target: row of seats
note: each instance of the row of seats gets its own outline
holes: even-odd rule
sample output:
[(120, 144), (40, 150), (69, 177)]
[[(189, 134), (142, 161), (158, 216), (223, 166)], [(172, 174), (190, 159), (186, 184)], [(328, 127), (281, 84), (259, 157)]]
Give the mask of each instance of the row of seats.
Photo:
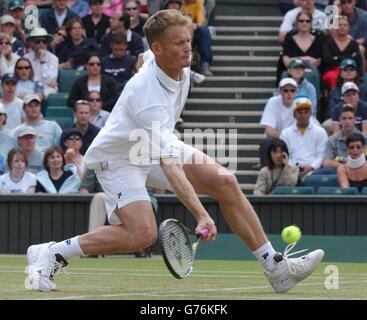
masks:
[(70, 92), (74, 83), (78, 78), (87, 74), (86, 70), (74, 70), (71, 69), (67, 70), (59, 70), (58, 79), (59, 88), (59, 92), (55, 94), (49, 94), (46, 100), (42, 106), (42, 111), (46, 119), (56, 121), (62, 128), (71, 127), (73, 123), (73, 109), (67, 105), (67, 100)]
[(310, 186), (304, 187), (306, 186), (296, 187), (288, 187), (278, 186), (271, 194), (278, 195), (316, 195), (314, 194), (321, 195), (335, 195), (333, 196), (342, 195), (367, 195), (367, 187), (362, 189), (360, 193), (356, 187), (349, 188), (333, 187), (319, 187), (316, 191), (314, 187)]

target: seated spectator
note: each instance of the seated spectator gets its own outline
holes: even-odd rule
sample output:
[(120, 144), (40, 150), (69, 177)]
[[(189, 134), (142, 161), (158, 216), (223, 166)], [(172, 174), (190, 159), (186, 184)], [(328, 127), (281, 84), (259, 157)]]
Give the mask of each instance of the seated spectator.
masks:
[(339, 5), (340, 9), (339, 10), (340, 15), (344, 15), (348, 17), (350, 24), (349, 34), (357, 41), (359, 45), (360, 51), (363, 57), (365, 56), (365, 49), (367, 37), (367, 15), (366, 11), (356, 7), (356, 0), (340, 0)]
[(339, 66), (342, 60), (347, 59), (353, 59), (356, 63), (358, 71), (361, 73), (363, 72), (363, 59), (359, 48), (359, 44), (348, 34), (349, 30), (349, 22), (347, 16), (339, 16), (338, 20), (338, 27), (332, 34), (332, 36), (327, 37), (323, 46), (323, 55), (322, 59), (324, 72), (322, 78), (324, 84), (326, 88), (334, 88), (336, 85), (337, 78), (340, 72)]
[(52, 0), (53, 6), (47, 11), (41, 15), (40, 20), (40, 25), (47, 30), (48, 34), (54, 34), (57, 28), (64, 26), (69, 19), (74, 18), (78, 18), (79, 16), (68, 8), (67, 1), (63, 0)]
[(60, 142), (61, 147), (66, 151), (64, 155), (66, 164), (74, 164), (77, 168), (78, 176), (82, 179), (86, 169), (85, 165), (83, 163), (83, 157), (80, 153), (81, 148), (83, 143), (82, 140), (82, 135), (81, 131), (77, 128), (73, 127), (63, 132), (61, 137)]
[(184, 1), (182, 0), (165, 0), (163, 5), (163, 9), (172, 9), (181, 11), (182, 6)]
[(6, 122), (7, 118), (7, 112), (3, 104), (1, 102), (0, 104), (0, 155), (1, 155), (3, 159), (7, 156), (9, 151), (17, 145), (15, 139), (12, 138), (9, 132), (5, 127)]
[(6, 130), (12, 130), (21, 124), (23, 120), (23, 100), (15, 96), (17, 80), (14, 74), (5, 74), (1, 79), (1, 85), (3, 93), (3, 96), (0, 101), (3, 105), (7, 115), (6, 123), (4, 125)]
[(362, 102), (359, 98), (359, 89), (357, 85), (353, 82), (345, 82), (342, 87), (342, 92), (343, 102), (336, 106), (333, 111), (332, 118), (333, 123), (332, 125), (333, 133), (339, 132), (340, 128), (340, 124), (339, 119), (340, 111), (344, 104), (348, 104), (354, 107), (355, 111), (356, 122), (356, 126), (362, 133), (367, 134), (367, 102)]
[(47, 49), (47, 44), (51, 42), (52, 38), (47, 32), (44, 28), (34, 28), (32, 30), (27, 38), (27, 43), (31, 46), (32, 50), (23, 57), (27, 58), (31, 62), (34, 73), (34, 81), (42, 84), (44, 88), (44, 94), (46, 98), (50, 93), (55, 93), (58, 91), (57, 86), (58, 69), (59, 61), (57, 57), (49, 51)]
[(118, 91), (120, 94), (124, 88), (126, 84), (134, 74), (135, 68), (136, 58), (126, 53), (127, 47), (126, 36), (122, 33), (116, 33), (112, 36), (110, 45), (112, 50), (112, 54), (104, 57), (102, 60), (103, 73), (114, 78), (116, 82)]
[(34, 73), (32, 65), (30, 61), (26, 58), (22, 57), (16, 62), (15, 69), (15, 74), (17, 78), (16, 89), (15, 93), (17, 97), (23, 99), (26, 95), (30, 94), (34, 94), (38, 96), (40, 100), (44, 100), (44, 87), (40, 82), (34, 81)]
[(280, 136), (280, 139), (284, 140), (287, 145), (289, 152), (289, 161), (290, 165), (295, 165), (299, 166), (299, 175), (304, 176), (310, 174), (315, 170), (321, 167), (328, 138), (327, 134), (324, 129), (311, 120), (311, 116), (312, 104), (310, 100), (305, 98), (294, 99), (293, 106), (293, 110), (296, 123), (283, 130)]
[(12, 135), (17, 138), (19, 130), (22, 130), (25, 126), (29, 126), (35, 129), (37, 136), (36, 143), (36, 147), (38, 151), (44, 152), (48, 148), (52, 146), (59, 145), (61, 133), (62, 131), (59, 125), (54, 121), (45, 120), (41, 113), (41, 101), (37, 95), (28, 95), (24, 97), (24, 107), (23, 107), (25, 115), (26, 115), (25, 122), (14, 129)]
[[(96, 136), (99, 132), (99, 128), (90, 123), (90, 107), (87, 100), (79, 100), (75, 102), (74, 113), (75, 122), (73, 128), (77, 128), (81, 131), (83, 144), (80, 151), (83, 156), (87, 150)], [(65, 132), (71, 128), (66, 128), (68, 129), (64, 129), (64, 133)]]
[(288, 73), (287, 77), (294, 79), (297, 83), (297, 95), (306, 95), (311, 100), (312, 104), (312, 116), (316, 119), (317, 113), (317, 95), (316, 90), (314, 85), (308, 81), (305, 77), (305, 70), (307, 66), (303, 60), (295, 58), (291, 60), (288, 66)]
[(59, 194), (78, 193), (81, 181), (77, 172), (77, 167), (73, 164), (66, 164), (63, 150), (57, 146), (53, 146), (46, 150), (44, 157), (43, 164), (45, 170), (43, 170), (36, 175), (37, 182), (35, 192), (41, 192), (46, 193)]
[(302, 59), (308, 64), (308, 68), (318, 73), (318, 68), (321, 64), (322, 52), (324, 37), (319, 34), (311, 34), (311, 24), (312, 18), (311, 14), (301, 11), (296, 15), (297, 30), (293, 33), (289, 33), (286, 35), (283, 47), (282, 63), (278, 67), (278, 73), (281, 74), (288, 66), (291, 60), (296, 57)]
[(85, 32), (82, 22), (79, 18), (72, 18), (67, 21), (65, 26), (68, 37), (68, 39), (63, 42), (57, 47), (56, 54), (59, 59), (59, 69), (75, 69), (79, 70), (83, 68), (87, 61), (88, 54), (97, 50), (98, 49), (98, 45), (95, 39), (87, 38), (83, 37)]
[(44, 169), (43, 166), (43, 153), (36, 149), (36, 144), (37, 134), (34, 128), (28, 126), (24, 126), (23, 128), (19, 130), (17, 134), (18, 144), (20, 148), (24, 151), (27, 157), (28, 163), (28, 169), (31, 173), (35, 174)]
[(359, 87), (360, 93), (360, 100), (367, 101), (367, 88), (365, 84), (361, 80), (361, 73), (357, 70), (357, 66), (356, 62), (352, 59), (343, 59), (340, 65), (340, 73), (336, 82), (336, 86), (329, 91), (328, 98), (328, 113), (329, 117), (331, 116), (335, 107), (341, 103), (343, 99), (341, 92), (342, 87), (345, 82), (353, 82)]
[(130, 30), (131, 30), (137, 33), (143, 38), (146, 37), (144, 33), (143, 28), (147, 20), (147, 18), (141, 15), (140, 8), (141, 5), (139, 0), (125, 0), (124, 3), (124, 12), (125, 12), (130, 15)]
[(100, 93), (102, 100), (102, 108), (107, 111), (111, 111), (117, 101), (118, 95), (117, 85), (116, 81), (112, 78), (102, 73), (101, 72), (101, 59), (96, 53), (90, 53), (87, 59), (87, 62), (85, 67), (88, 73), (88, 74), (84, 76), (77, 79), (74, 84), (69, 95), (67, 102), (70, 107), (74, 107), (76, 101), (81, 99), (86, 100), (88, 99), (89, 92), (96, 91)]
[(365, 153), (365, 140), (364, 136), (360, 133), (353, 133), (348, 136), (346, 140), (347, 152), (348, 152), (347, 163), (342, 165), (338, 166), (337, 171), (337, 176), (339, 185), (343, 188), (357, 187), (360, 192), (367, 184), (367, 165)]
[(115, 1), (107, 0), (103, 0), (103, 14), (110, 17), (111, 16), (115, 13), (122, 13), (123, 11), (123, 0), (113, 0)]
[(289, 165), (288, 161), (289, 155), (287, 147), (284, 141), (277, 138), (274, 138), (272, 142), (269, 146), (267, 157), (267, 166), (262, 168), (259, 173), (255, 187), (254, 191), (254, 195), (263, 195), (270, 194), (278, 186), (293, 186), (297, 185), (298, 179), (299, 167)]
[(279, 84), (279, 95), (272, 97), (267, 101), (260, 123), (265, 129), (266, 138), (260, 144), (260, 166), (263, 167), (267, 165), (267, 157), (269, 145), (272, 143), (273, 138), (278, 138), (283, 130), (295, 123), (292, 107), (294, 97), (296, 96), (297, 84), (295, 80), (291, 78), (283, 78)]
[(70, 10), (75, 13), (81, 18), (82, 18), (88, 15), (89, 7), (89, 5), (87, 1), (83, 0), (67, 0), (67, 5)]
[(211, 46), (211, 37), (210, 32), (206, 24), (207, 23), (204, 12), (203, 0), (184, 0), (182, 8), (182, 12), (191, 16), (193, 23), (194, 29), (193, 46), (197, 46), (200, 57), (200, 73), (206, 76), (212, 76), (213, 74), (210, 69), (212, 62), (213, 56)]
[(355, 112), (354, 108), (350, 105), (346, 104), (342, 108), (340, 112), (339, 120), (341, 128), (339, 132), (336, 133), (329, 137), (324, 154), (323, 166), (314, 173), (317, 174), (336, 174), (336, 170), (338, 166), (347, 162), (347, 154), (346, 139), (348, 135), (355, 132), (359, 132), (355, 127)]
[(102, 5), (104, 0), (91, 0), (90, 3), (91, 14), (87, 15), (82, 19), (84, 27), (86, 31), (86, 36), (89, 38), (93, 38), (99, 43), (102, 37), (106, 32), (110, 25), (109, 21), (109, 17), (103, 13), (103, 9)]
[(1, 32), (8, 34), (9, 37), (12, 45), (12, 52), (18, 55), (19, 56), (23, 56), (25, 52), (24, 49), (25, 51), (24, 43), (19, 39), (15, 37), (16, 23), (14, 18), (10, 15), (4, 15), (0, 18)]
[(20, 39), (23, 43), (24, 42), (26, 38), (26, 34), (24, 26), (25, 14), (24, 8), (25, 8), (23, 0), (11, 0), (10, 2), (9, 0), (8, 10), (8, 14), (12, 16), (14, 18), (16, 27), (14, 34), (16, 38)]
[(53, 33), (52, 39), (49, 45), (49, 50), (54, 54), (56, 54), (56, 51), (61, 43), (64, 42), (68, 38), (66, 30), (64, 26), (56, 29), (54, 35)]
[(323, 31), (327, 29), (327, 24), (326, 26), (327, 19), (326, 14), (320, 10), (316, 9), (314, 0), (303, 0), (298, 2), (297, 6), (293, 9), (287, 12), (283, 18), (282, 24), (281, 24), (278, 36), (279, 42), (284, 43), (287, 33), (295, 29), (300, 25), (297, 22), (298, 16), (301, 11), (304, 11), (309, 16), (311, 21), (307, 22), (311, 26), (313, 30), (319, 30)]
[(102, 109), (102, 100), (100, 95), (99, 92), (94, 91), (90, 91), (88, 96), (88, 100), (90, 108), (90, 118), (89, 122), (94, 125), (100, 129), (104, 126), (110, 115), (110, 112), (106, 111)]
[(122, 33), (126, 35), (126, 40), (128, 44), (127, 51), (130, 55), (137, 57), (145, 51), (143, 39), (140, 35), (135, 32), (130, 30), (130, 17), (127, 13), (121, 14), (123, 15), (117, 13), (112, 16), (110, 20), (110, 31), (104, 35), (101, 39), (100, 44), (100, 54), (103, 58), (107, 55), (111, 54), (111, 49), (110, 44), (113, 33)]
[(31, 173), (27, 171), (28, 162), (27, 157), (25, 153), (22, 149), (18, 148), (12, 148), (7, 157), (7, 164), (9, 168), (9, 172), (4, 174), (0, 176), (0, 194), (17, 193), (34, 193), (36, 184), (36, 180), (35, 176)]
[(6, 33), (0, 33), (0, 77), (8, 73), (14, 73), (15, 67), (15, 65), (20, 56), (15, 53), (12, 52), (11, 40), (8, 34)]

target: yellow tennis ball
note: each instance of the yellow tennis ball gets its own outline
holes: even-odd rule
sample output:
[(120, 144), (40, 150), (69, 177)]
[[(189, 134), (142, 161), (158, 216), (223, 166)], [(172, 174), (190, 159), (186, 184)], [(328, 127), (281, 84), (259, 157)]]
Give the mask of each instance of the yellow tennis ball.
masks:
[(299, 227), (293, 225), (291, 226), (285, 227), (282, 231), (281, 236), (284, 242), (288, 244), (292, 243), (297, 242), (300, 240), (302, 233)]

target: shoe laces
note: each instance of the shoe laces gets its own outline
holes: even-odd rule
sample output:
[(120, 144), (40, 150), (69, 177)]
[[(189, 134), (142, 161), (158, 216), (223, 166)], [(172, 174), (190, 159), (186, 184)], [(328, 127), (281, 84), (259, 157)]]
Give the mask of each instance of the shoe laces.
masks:
[(293, 275), (297, 272), (296, 267), (298, 263), (296, 263), (300, 260), (289, 260), (288, 258), (291, 256), (307, 251), (309, 249), (305, 249), (297, 251), (290, 253), (291, 250), (296, 246), (297, 242), (293, 242), (295, 243), (288, 244), (283, 253), (283, 257), (287, 264), (289, 270), (292, 275)]
[(71, 280), (70, 273), (67, 272), (64, 267), (64, 264), (61, 262), (56, 261), (54, 266), (50, 273), (50, 279), (53, 280), (54, 276), (58, 275), (61, 271), (65, 277), (66, 278), (69, 280)]

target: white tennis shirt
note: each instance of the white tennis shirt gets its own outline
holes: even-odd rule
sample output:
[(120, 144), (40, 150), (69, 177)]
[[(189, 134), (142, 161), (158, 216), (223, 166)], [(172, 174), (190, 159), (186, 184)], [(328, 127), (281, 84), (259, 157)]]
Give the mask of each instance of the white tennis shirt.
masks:
[(179, 140), (174, 134), (175, 123), (182, 111), (189, 91), (190, 68), (184, 68), (179, 82), (175, 81), (166, 74), (158, 66), (153, 55), (148, 52), (144, 58), (144, 65), (134, 77), (128, 82), (113, 109), (109, 118), (85, 154), (84, 161), (88, 168), (98, 168), (104, 162), (124, 161), (135, 164), (146, 164), (150, 160), (155, 160), (166, 157), (180, 158)]

